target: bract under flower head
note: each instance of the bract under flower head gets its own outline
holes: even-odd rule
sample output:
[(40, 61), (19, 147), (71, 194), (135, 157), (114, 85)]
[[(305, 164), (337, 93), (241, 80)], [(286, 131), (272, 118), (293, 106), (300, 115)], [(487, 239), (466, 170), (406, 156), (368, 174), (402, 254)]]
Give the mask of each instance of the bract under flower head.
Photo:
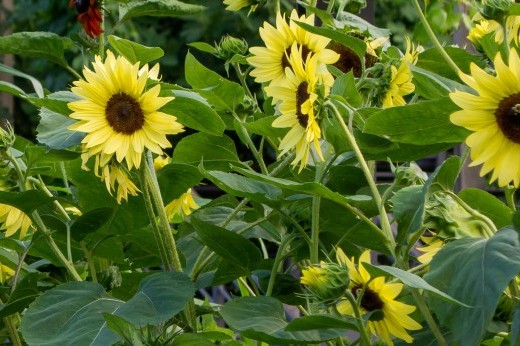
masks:
[[(367, 250), (361, 254), (358, 264), (343, 254), (342, 260), (349, 269), (350, 283), (349, 287), (353, 296), (358, 300), (361, 295), (361, 309), (363, 313), (379, 310), (380, 314), (377, 319), (369, 320), (367, 324), (367, 328), (368, 332), (381, 338), (385, 345), (393, 345), (392, 335), (407, 342), (412, 342), (413, 338), (408, 334), (408, 330), (418, 330), (423, 327), (409, 316), (415, 309), (415, 307), (395, 300), (402, 290), (404, 284), (398, 283), (386, 283), (384, 277), (371, 278), (369, 272), (364, 268), (363, 263), (370, 263), (370, 252)], [(337, 306), (339, 313), (353, 315), (353, 309), (348, 300), (344, 300)]]
[(158, 84), (147, 90), (146, 83), (149, 77), (157, 78), (158, 72), (155, 68), (149, 71), (147, 67), (139, 71), (139, 63), (132, 64), (122, 56), (116, 58), (109, 50), (104, 63), (98, 55), (93, 64), (93, 71), (87, 68), (83, 71), (85, 79), (75, 81), (71, 91), (82, 99), (67, 104), (73, 112), (70, 117), (79, 121), (68, 128), (72, 130), (85, 132), (86, 136), (82, 140), (84, 151), (88, 152), (88, 156), (101, 155), (101, 166), (103, 166), (113, 157), (121, 164), (124, 160), (128, 168), (139, 167), (143, 152), (147, 149), (159, 155), (163, 154), (162, 149), (172, 146), (165, 136), (169, 134), (176, 134), (183, 131), (183, 126), (176, 121), (176, 117), (164, 113), (158, 110), (174, 98), (172, 97), (159, 97), (161, 88)]
[(465, 141), (471, 151), (471, 166), (483, 165), (480, 172), (481, 177), (491, 172), (490, 182), (498, 181), (498, 186), (505, 186), (512, 183), (517, 188), (520, 184), (520, 132), (520, 124), (518, 120), (520, 116), (520, 59), (516, 50), (512, 49), (509, 53), (509, 61), (507, 66), (499, 54), (495, 57), (494, 62), (496, 76), (491, 75), (473, 63), (470, 68), (471, 75), (461, 74), (460, 77), (465, 83), (476, 91), (477, 95), (461, 91), (450, 93), (450, 99), (462, 109), (451, 114), (450, 119), (452, 123), (464, 127), (472, 132)]

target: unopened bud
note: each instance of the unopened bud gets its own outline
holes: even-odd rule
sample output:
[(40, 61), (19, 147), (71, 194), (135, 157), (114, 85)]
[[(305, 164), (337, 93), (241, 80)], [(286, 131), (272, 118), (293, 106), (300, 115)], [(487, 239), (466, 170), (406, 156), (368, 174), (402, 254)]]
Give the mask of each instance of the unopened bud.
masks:
[(486, 19), (490, 20), (494, 20), (500, 23), (505, 16), (507, 16), (508, 11), (513, 2), (510, 0), (482, 0), (482, 7), (480, 10), (481, 15)]
[(243, 39), (233, 37), (226, 34), (221, 40), (217, 47), (217, 56), (225, 60), (229, 60), (230, 59), (237, 54), (243, 55), (248, 51), (248, 46), (247, 42)]

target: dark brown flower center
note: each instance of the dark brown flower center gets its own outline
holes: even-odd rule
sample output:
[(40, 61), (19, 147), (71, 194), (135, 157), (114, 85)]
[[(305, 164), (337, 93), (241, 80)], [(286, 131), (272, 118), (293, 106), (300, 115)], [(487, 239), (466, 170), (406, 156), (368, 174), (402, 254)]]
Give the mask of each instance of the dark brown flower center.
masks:
[(362, 72), (361, 65), (361, 60), (353, 50), (346, 46), (336, 42), (332, 41), (328, 48), (334, 51), (339, 54), (339, 58), (337, 62), (332, 65), (345, 73), (352, 71), (355, 77), (360, 77)]
[(516, 93), (505, 98), (501, 100), (494, 114), (498, 125), (500, 129), (504, 136), (515, 143), (520, 144), (520, 93)]
[[(361, 301), (361, 305), (365, 310), (369, 312), (377, 310), (382, 310), (384, 304), (377, 293), (370, 289), (371, 288), (366, 287), (363, 294)], [(359, 284), (352, 287), (351, 291), (355, 298), (357, 298), (358, 292), (364, 287)]]
[(296, 115), (299, 123), (303, 128), (307, 128), (309, 116), (307, 114), (303, 114), (301, 110), (301, 108), (302, 104), (310, 98), (310, 94), (308, 92), (308, 83), (306, 82), (301, 82), (298, 86), (296, 93)]
[(129, 135), (139, 130), (143, 127), (145, 119), (143, 111), (139, 103), (132, 97), (126, 93), (120, 92), (121, 93), (114, 94), (107, 103), (105, 110), (106, 118), (108, 122), (115, 132), (121, 133)]
[[(282, 57), (282, 68), (285, 73), (285, 68), (290, 66), (289, 59), (291, 52), (291, 47), (288, 47), (285, 51)], [(302, 45), (301, 47), (300, 45), (302, 52), (302, 59), (305, 63), (307, 57), (311, 51), (306, 45)]]

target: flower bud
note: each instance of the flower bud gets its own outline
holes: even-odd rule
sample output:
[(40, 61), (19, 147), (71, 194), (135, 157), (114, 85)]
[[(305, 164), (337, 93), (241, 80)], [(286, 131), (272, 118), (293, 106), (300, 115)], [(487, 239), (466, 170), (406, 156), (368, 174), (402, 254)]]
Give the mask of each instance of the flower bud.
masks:
[(424, 184), (428, 177), (426, 173), (422, 171), (420, 167), (414, 162), (410, 162), (409, 166), (402, 166), (394, 167), (392, 164), (391, 167), (392, 171), (395, 176), (395, 180), (397, 184), (401, 186), (422, 185)]
[(327, 305), (332, 304), (338, 299), (343, 296), (349, 284), (348, 273), (348, 269), (344, 266), (333, 263), (329, 263), (321, 262), (319, 266), (310, 266), (302, 270), (302, 276), (300, 280), (302, 284), (304, 284), (309, 292), (317, 301)]
[(247, 52), (248, 48), (247, 42), (243, 39), (237, 38), (227, 35), (221, 39), (221, 40), (217, 47), (217, 51), (216, 55), (221, 58), (227, 60), (231, 59), (235, 54), (243, 55)]
[(482, 3), (483, 6), (480, 10), (481, 15), (486, 19), (491, 20), (495, 20), (500, 23), (504, 17), (507, 16), (508, 11), (513, 2), (510, 0), (483, 0)]
[(16, 138), (13, 127), (11, 126), (9, 122), (6, 122), (5, 129), (1, 126), (0, 127), (0, 151), (4, 151), (11, 147), (14, 143)]

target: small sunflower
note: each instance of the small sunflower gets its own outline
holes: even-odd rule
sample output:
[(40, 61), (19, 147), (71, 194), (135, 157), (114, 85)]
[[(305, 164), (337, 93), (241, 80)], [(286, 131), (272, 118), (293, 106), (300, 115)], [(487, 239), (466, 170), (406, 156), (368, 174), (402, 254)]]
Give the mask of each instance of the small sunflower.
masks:
[(0, 284), (4, 284), (7, 280), (15, 275), (15, 270), (3, 264), (0, 264)]
[[(260, 35), (265, 44), (265, 47), (251, 47), (250, 52), (254, 55), (246, 60), (255, 68), (251, 72), (251, 76), (255, 77), (255, 81), (259, 83), (281, 80), (286, 79), (285, 69), (291, 65), (289, 63), (292, 45), (296, 42), (299, 46), (305, 60), (307, 56), (311, 53), (316, 55), (318, 64), (331, 64), (337, 61), (339, 55), (333, 51), (326, 48), (330, 41), (328, 38), (308, 32), (296, 24), (294, 21), (304, 22), (314, 26), (314, 15), (298, 17), (296, 10), (293, 10), (290, 17), (290, 24), (286, 22), (285, 17), (278, 13), (275, 27), (266, 22), (260, 30)], [(325, 68), (318, 68), (318, 72), (324, 84), (332, 85), (333, 81), (332, 75)]]
[[(408, 315), (415, 311), (415, 306), (408, 305), (400, 302), (394, 299), (401, 293), (403, 287), (403, 283), (386, 283), (384, 277), (371, 278), (367, 270), (364, 268), (363, 263), (370, 263), (370, 253), (367, 249), (360, 257), (357, 267), (354, 262), (344, 255), (342, 260), (349, 269), (350, 283), (349, 288), (353, 296), (357, 299), (359, 294), (363, 294), (361, 298), (361, 308), (363, 313), (379, 310), (380, 314), (374, 314), (367, 324), (367, 330), (372, 334), (380, 337), (386, 345), (393, 345), (392, 335), (409, 343), (414, 339), (408, 334), (408, 330), (418, 330), (422, 328), (421, 325), (414, 320)], [(348, 300), (344, 300), (337, 305), (338, 311), (343, 314), (353, 315), (353, 310)]]
[(0, 230), (5, 231), (5, 236), (9, 237), (15, 234), (20, 229), (20, 233), (19, 237), (20, 239), (24, 238), (32, 224), (32, 222), (28, 215), (16, 208), (12, 206), (4, 204), (0, 204)]
[(176, 121), (176, 117), (160, 112), (159, 109), (173, 99), (173, 97), (159, 97), (161, 86), (156, 85), (147, 90), (146, 84), (149, 77), (157, 78), (158, 72), (155, 68), (149, 71), (147, 65), (139, 71), (139, 63), (132, 64), (122, 56), (116, 58), (109, 50), (103, 63), (98, 55), (93, 64), (94, 71), (85, 68), (83, 72), (85, 79), (75, 81), (71, 91), (83, 99), (71, 102), (67, 105), (73, 112), (69, 117), (80, 120), (68, 129), (87, 133), (82, 142), (85, 150), (89, 152), (89, 156), (101, 155), (103, 160), (100, 166), (104, 166), (113, 156), (120, 164), (125, 161), (129, 170), (140, 165), (142, 154), (146, 148), (157, 154), (162, 154), (162, 149), (171, 146), (166, 137), (167, 134), (176, 134), (183, 131), (183, 126)]
[(473, 132), (464, 140), (471, 150), (472, 167), (483, 164), (479, 175), (483, 176), (491, 172), (490, 182), (498, 181), (498, 186), (505, 186), (511, 183), (517, 188), (520, 184), (520, 135), (520, 59), (515, 49), (511, 49), (509, 53), (509, 64), (504, 63), (499, 53), (494, 60), (496, 76), (491, 75), (472, 63), (470, 69), (472, 75), (460, 74), (461, 78), (465, 83), (476, 91), (477, 95), (459, 91), (450, 93), (451, 100), (462, 109), (451, 114), (450, 121), (456, 125), (461, 126)]
[(273, 121), (272, 126), (280, 128), (291, 128), (282, 140), (279, 146), (281, 156), (294, 148), (296, 156), (292, 163), (293, 165), (300, 164), (300, 171), (304, 168), (307, 163), (312, 144), (319, 158), (323, 161), (323, 157), (320, 146), (319, 141), (321, 137), (321, 130), (315, 118), (314, 103), (318, 97), (315, 91), (317, 82), (317, 76), (316, 72), (317, 64), (316, 55), (307, 56), (307, 61), (304, 65), (301, 48), (296, 43), (292, 46), (290, 58), (290, 64), (291, 68), (286, 69), (287, 78), (284, 83), (280, 82), (272, 84), (265, 88), (266, 93), (270, 96), (276, 95), (281, 100), (278, 109), (281, 115)]
[(415, 90), (415, 86), (412, 82), (412, 78), (413, 76), (409, 65), (416, 63), (419, 52), (419, 48), (415, 48), (411, 43), (411, 42), (408, 38), (406, 39), (407, 45), (406, 51), (398, 67), (391, 65), (391, 78), (389, 86), (382, 103), (382, 108), (389, 108), (391, 107), (405, 105), (406, 103), (403, 97), (410, 94)]
[[(494, 33), (494, 39), (496, 43), (501, 44), (504, 39), (504, 32), (502, 26), (497, 21), (491, 20), (482, 19), (471, 29), (467, 37), (478, 49), (480, 47), (482, 38), (487, 34)], [(513, 42), (518, 45), (520, 33), (520, 16), (509, 16), (506, 21), (507, 33), (508, 42)]]
[(82, 25), (86, 33), (91, 37), (95, 37), (100, 36), (103, 32), (101, 25), (103, 20), (98, 0), (70, 0), (69, 7), (74, 7), (78, 13), (77, 19)]
[(179, 198), (175, 199), (171, 202), (165, 207), (166, 213), (168, 215), (169, 219), (173, 219), (177, 214), (183, 218), (191, 214), (193, 210), (198, 209), (199, 205), (195, 201), (193, 197), (192, 189), (190, 187), (186, 193), (182, 194)]

